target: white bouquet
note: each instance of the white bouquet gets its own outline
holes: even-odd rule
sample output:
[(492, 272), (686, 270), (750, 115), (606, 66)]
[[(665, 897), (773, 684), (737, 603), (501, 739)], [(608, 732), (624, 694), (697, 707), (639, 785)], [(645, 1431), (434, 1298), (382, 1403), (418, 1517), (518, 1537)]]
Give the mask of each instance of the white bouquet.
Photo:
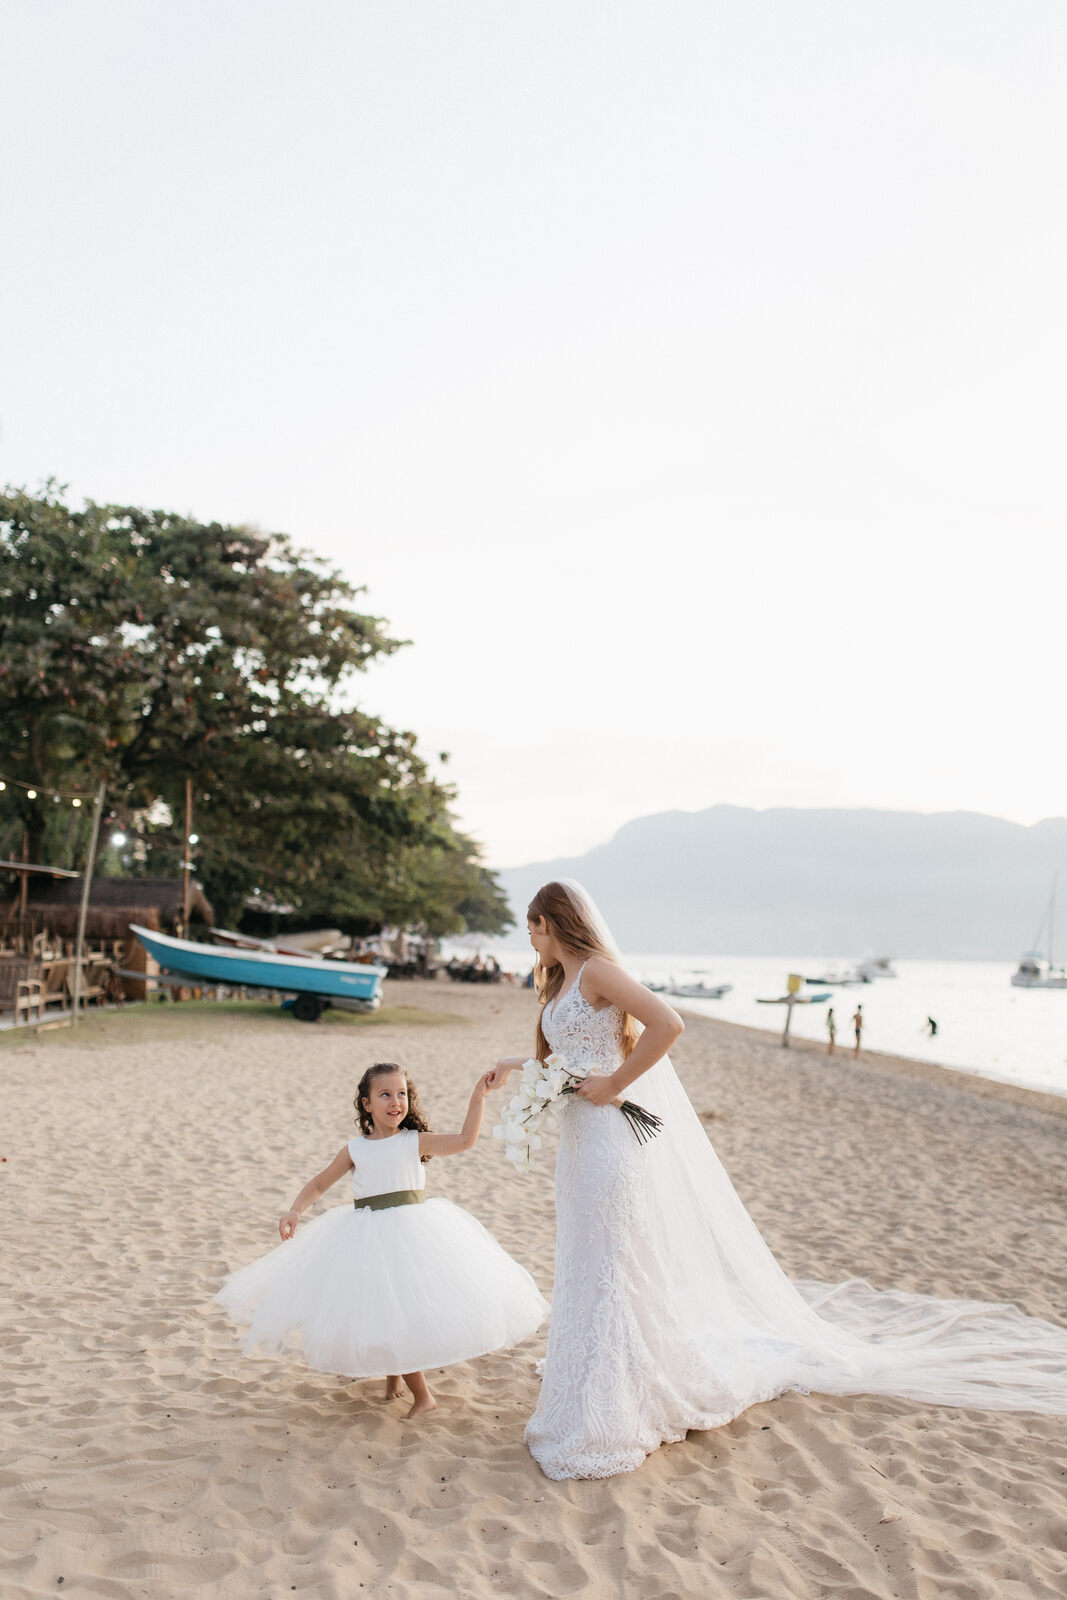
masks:
[[(541, 1129), (554, 1123), (554, 1102), (563, 1095), (574, 1093), (579, 1085), (589, 1074), (591, 1068), (581, 1065), (571, 1066), (563, 1055), (554, 1052), (543, 1061), (529, 1059), (523, 1065), (519, 1089), (506, 1107), (503, 1122), (493, 1129), (494, 1137), (505, 1142), (505, 1155), (519, 1171), (529, 1171), (532, 1154), (542, 1146)], [(623, 1101), (619, 1107), (642, 1142), (653, 1137), (661, 1126), (661, 1119), (631, 1101)]]

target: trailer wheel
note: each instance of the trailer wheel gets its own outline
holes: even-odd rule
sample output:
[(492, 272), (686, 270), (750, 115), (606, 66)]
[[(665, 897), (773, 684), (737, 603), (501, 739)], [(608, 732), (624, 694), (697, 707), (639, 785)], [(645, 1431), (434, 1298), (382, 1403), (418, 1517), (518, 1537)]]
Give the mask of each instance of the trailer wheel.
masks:
[(312, 1022), (317, 1021), (323, 1008), (323, 1004), (316, 996), (307, 994), (298, 994), (293, 1002), (292, 1011), (293, 1017), (302, 1022)]

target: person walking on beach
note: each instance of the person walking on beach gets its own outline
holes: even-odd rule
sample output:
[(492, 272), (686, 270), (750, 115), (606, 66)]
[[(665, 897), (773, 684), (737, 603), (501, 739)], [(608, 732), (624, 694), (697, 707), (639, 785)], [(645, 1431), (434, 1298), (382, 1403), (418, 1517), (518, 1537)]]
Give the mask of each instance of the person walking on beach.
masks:
[[(625, 971), (607, 925), (585, 890), (572, 880), (553, 880), (538, 890), (527, 911), (541, 1006), (534, 1053), (541, 1062), (553, 1053), (589, 1074), (553, 1103), (560, 1131), (556, 1170), (556, 1256), (551, 1321), (539, 1400), (525, 1432), (530, 1451), (550, 1479), (605, 1478), (634, 1469), (663, 1442), (681, 1440), (689, 1429), (712, 1429), (787, 1391), (904, 1396), (934, 1404), (1067, 1414), (1067, 1329), (1000, 1304), (944, 1300), (894, 1289), (879, 1291), (859, 1277), (835, 1284), (789, 1280), (759, 1233), (718, 1159), (666, 1053), (684, 1030), (680, 1017)], [(634, 1100), (662, 1121), (654, 1137), (640, 1142), (618, 1103), (632, 1092)], [(520, 1056), (500, 1058), (488, 1081), (494, 1089), (525, 1062)]]
[(858, 1054), (861, 1047), (862, 1034), (864, 1022), (862, 1004), (858, 1004), (856, 1011), (853, 1015), (852, 1020), (855, 1040), (854, 1053)]
[[(300, 1355), (312, 1369), (349, 1378), (386, 1377), (386, 1400), (400, 1396), (402, 1379), (412, 1397), (408, 1419), (436, 1408), (423, 1370), (458, 1363), (523, 1341), (543, 1323), (549, 1308), (529, 1273), (510, 1257), (474, 1216), (444, 1198), (426, 1198), (424, 1166), (431, 1157), (455, 1155), (473, 1148), (480, 1132), (489, 1073), (477, 1079), (461, 1131), (450, 1135), (430, 1132), (414, 1084), (396, 1063), (373, 1064), (361, 1078), (354, 1101), (360, 1131), (301, 1191), (278, 1223), (282, 1245), (230, 1276), (214, 1299), (246, 1329), (243, 1352)], [(350, 1172), (354, 1206), (335, 1206), (321, 1214), (294, 1240), (301, 1213)]]
[(829, 1006), (826, 1016), (826, 1024), (828, 1036), (828, 1041), (827, 1054), (834, 1054), (836, 1035), (836, 1023), (833, 1006)]

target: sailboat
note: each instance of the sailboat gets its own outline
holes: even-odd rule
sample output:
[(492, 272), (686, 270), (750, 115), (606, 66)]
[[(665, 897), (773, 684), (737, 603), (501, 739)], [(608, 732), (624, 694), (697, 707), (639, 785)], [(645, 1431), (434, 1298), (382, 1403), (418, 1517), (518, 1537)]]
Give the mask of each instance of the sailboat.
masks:
[[(1022, 956), (1018, 969), (1011, 977), (1011, 984), (1016, 987), (1033, 988), (1067, 989), (1067, 970), (1053, 965), (1054, 916), (1058, 873), (1053, 878), (1050, 897), (1034, 940), (1034, 948)], [(1047, 924), (1049, 943), (1049, 955), (1047, 959), (1040, 953), (1039, 946)]]

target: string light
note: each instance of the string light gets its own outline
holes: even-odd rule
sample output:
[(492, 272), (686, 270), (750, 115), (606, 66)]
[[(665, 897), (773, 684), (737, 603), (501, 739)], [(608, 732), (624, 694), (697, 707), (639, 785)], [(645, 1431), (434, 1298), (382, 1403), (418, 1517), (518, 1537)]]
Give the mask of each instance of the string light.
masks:
[(0, 792), (5, 792), (10, 785), (25, 791), (27, 799), (34, 800), (42, 796), (49, 797), (56, 803), (68, 799), (75, 808), (81, 807), (84, 800), (92, 801), (94, 797), (91, 793), (82, 792), (58, 791), (31, 784), (15, 778), (7, 779), (0, 778)]

